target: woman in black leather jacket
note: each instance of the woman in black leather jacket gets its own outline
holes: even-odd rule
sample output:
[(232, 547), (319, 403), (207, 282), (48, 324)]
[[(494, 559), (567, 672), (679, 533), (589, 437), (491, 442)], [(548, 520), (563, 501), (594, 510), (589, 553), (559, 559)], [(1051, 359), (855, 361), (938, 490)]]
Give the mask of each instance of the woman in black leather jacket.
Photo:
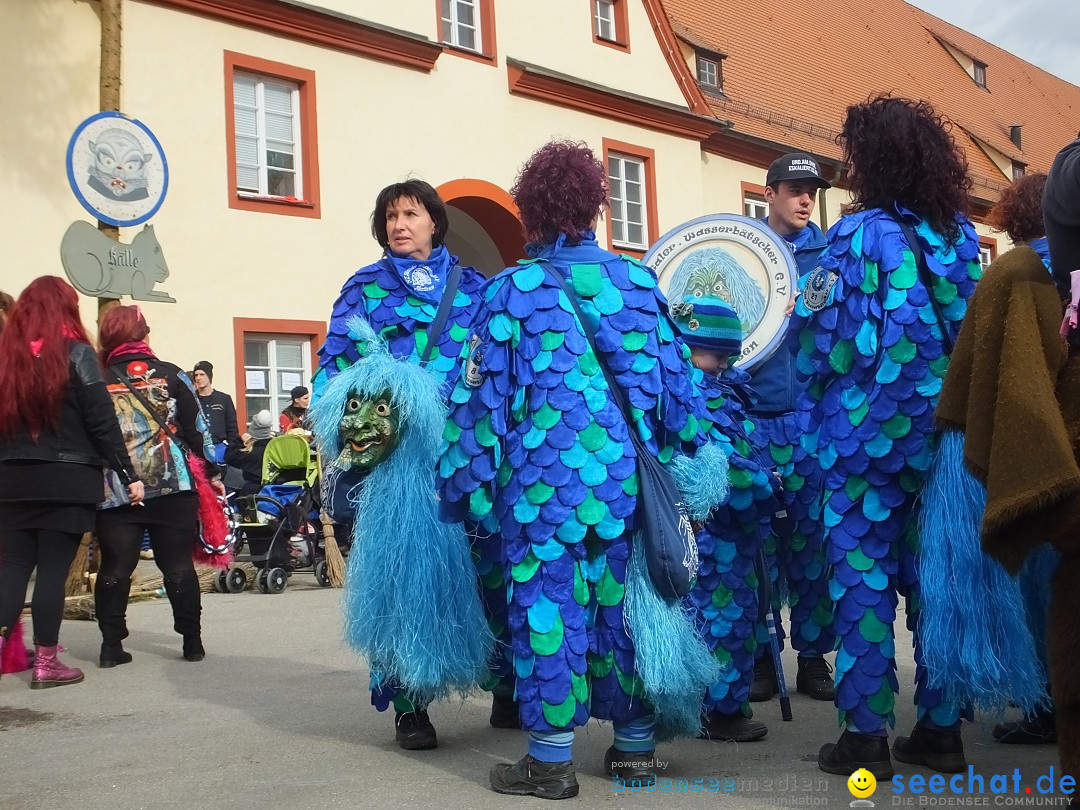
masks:
[(0, 337), (0, 390), (7, 392), (0, 402), (0, 545), (4, 562), (0, 575), (0, 649), (20, 615), (31, 572), (38, 570), (31, 604), (36, 651), (31, 687), (39, 689), (81, 682), (84, 674), (57, 659), (58, 634), (62, 618), (66, 577), (83, 533), (94, 529), (97, 505), (104, 499), (103, 466), (115, 470), (133, 503), (143, 500), (143, 488), (128, 458), (98, 361), (80, 320), (76, 290), (58, 277), (46, 276), (34, 280), (20, 296)]

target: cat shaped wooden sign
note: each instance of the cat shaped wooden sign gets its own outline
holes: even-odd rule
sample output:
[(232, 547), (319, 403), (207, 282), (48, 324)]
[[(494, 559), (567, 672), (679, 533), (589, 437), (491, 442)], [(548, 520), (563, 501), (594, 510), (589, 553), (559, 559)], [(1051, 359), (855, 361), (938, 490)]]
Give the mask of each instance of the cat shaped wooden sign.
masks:
[(142, 301), (175, 303), (175, 299), (162, 290), (153, 290), (154, 286), (168, 278), (169, 272), (162, 250), (151, 225), (147, 225), (136, 235), (130, 245), (114, 241), (87, 222), (75, 221), (66, 231), (61, 244), (61, 260), (67, 276), (74, 287), (85, 295), (102, 298), (118, 299), (125, 294)]
[(143, 223), (155, 214), (163, 202), (168, 184), (168, 167), (162, 147), (151, 131), (142, 122), (117, 112), (101, 112), (83, 121), (76, 129), (68, 145), (66, 164), (69, 182), (76, 197), (86, 210), (98, 219), (113, 226), (131, 226)]

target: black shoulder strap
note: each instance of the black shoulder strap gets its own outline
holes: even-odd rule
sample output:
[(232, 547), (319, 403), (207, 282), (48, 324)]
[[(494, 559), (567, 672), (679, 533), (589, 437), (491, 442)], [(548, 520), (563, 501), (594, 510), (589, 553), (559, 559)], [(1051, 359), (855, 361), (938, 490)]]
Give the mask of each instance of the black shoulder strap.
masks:
[(596, 344), (593, 330), (590, 322), (585, 315), (580, 305), (577, 294), (572, 288), (568, 280), (560, 273), (545, 262), (539, 262), (540, 266), (561, 285), (581, 324), (582, 330), (592, 349), (600, 369), (604, 375), (607, 382), (612, 396), (627, 422), (632, 441), (637, 444), (639, 440), (631, 415), (628, 401), (621, 387), (614, 378)]
[(450, 313), (459, 284), (462, 273), (462, 268), (461, 264), (455, 264), (447, 280), (445, 289), (435, 316), (427, 331), (427, 342), (421, 357), (421, 365), (426, 365), (435, 347), (436, 342), (441, 334)]
[(119, 382), (123, 383), (128, 389), (139, 401), (167, 435), (177, 442), (184, 451), (190, 451), (186, 443), (177, 431), (172, 428), (166, 421), (162, 419), (159, 413), (140, 391), (129, 382), (125, 373), (118, 371), (123, 366), (111, 366), (110, 370)]
[(925, 255), (917, 236), (911, 226), (900, 217), (890, 213), (890, 217), (898, 224), (915, 259), (920, 280), (925, 288), (942, 333), (943, 350), (947, 356), (953, 352), (953, 342), (948, 330), (948, 324), (944, 316), (940, 303), (934, 294), (934, 276), (928, 266)]

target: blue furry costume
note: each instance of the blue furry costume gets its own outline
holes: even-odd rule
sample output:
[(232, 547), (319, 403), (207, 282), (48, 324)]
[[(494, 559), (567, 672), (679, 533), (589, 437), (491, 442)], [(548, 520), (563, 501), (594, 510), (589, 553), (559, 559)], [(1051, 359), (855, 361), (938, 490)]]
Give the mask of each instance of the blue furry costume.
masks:
[(730, 488), (727, 502), (716, 509), (697, 533), (700, 561), (698, 580), (687, 601), (693, 610), (699, 631), (721, 666), (721, 677), (708, 687), (703, 704), (703, 714), (750, 715), (749, 691), (754, 678), (754, 662), (758, 641), (755, 634), (759, 611), (759, 579), (755, 563), (769, 533), (769, 521), (776, 507), (774, 478), (750, 442), (754, 426), (746, 416), (740, 394), (749, 383), (749, 375), (739, 368), (728, 368), (720, 374), (705, 376), (704, 393), (713, 426), (709, 439), (722, 449), (729, 463), (728, 477)]
[[(379, 261), (359, 269), (344, 285), (332, 311), (326, 341), (320, 352), (320, 363), (313, 380), (312, 402), (316, 404), (328, 382), (361, 358), (364, 343), (350, 328), (351, 319), (361, 317), (387, 344), (391, 355), (417, 365), (431, 338), (428, 331), (436, 315), (448, 273), (458, 262), (457, 257), (445, 256), (445, 271), (440, 282), (427, 291), (407, 282), (404, 272), (385, 254)], [(449, 316), (428, 361), (427, 368), (438, 376), (442, 383), (439, 392), (443, 400), (448, 397), (460, 373), (462, 348), (468, 333), (468, 327), (482, 300), (481, 291), (485, 278), (472, 267), (464, 267)], [(472, 530), (470, 534), (477, 572), (484, 587), (484, 601), (492, 630), (499, 642), (491, 665), (493, 679), (485, 686), (496, 691), (512, 691), (512, 673), (504, 653), (507, 644), (506, 597), (501, 565), (497, 565), (499, 542), (485, 532)], [(387, 696), (376, 691), (372, 696), (374, 705), (385, 709)], [(432, 258), (446, 251), (441, 245), (433, 251)]]
[[(604, 361), (628, 396), (636, 431), (662, 462), (682, 458), (681, 482), (720, 483), (727, 469), (722, 454), (701, 451), (690, 461), (685, 455), (706, 444), (708, 425), (700, 396), (690, 377), (688, 348), (676, 338), (654, 275), (636, 261), (599, 248), (591, 233), (577, 245), (564, 240), (531, 250), (539, 258), (505, 270), (485, 287), (485, 302), (475, 319), (468, 363), (452, 395), (445, 450), (439, 467), (439, 486), (449, 519), (473, 519), (503, 536), (505, 573), (509, 583), (509, 622), (522, 728), (535, 732), (567, 732), (592, 717), (626, 723), (656, 715), (659, 737), (698, 732), (701, 695), (718, 670), (678, 604), (668, 606), (653, 592), (636, 536), (638, 476), (626, 420), (611, 396), (596, 357), (554, 272), (569, 280), (593, 329)], [(702, 515), (722, 499), (722, 492), (701, 492), (689, 498), (692, 513)]]
[(327, 458), (337, 458), (344, 448), (339, 428), (348, 406), (359, 400), (373, 400), (388, 393), (400, 420), (401, 443), (367, 474), (355, 497), (356, 515), (343, 599), (345, 637), (350, 646), (369, 660), (374, 703), (382, 710), (401, 691), (412, 703), (422, 705), (456, 691), (468, 691), (486, 680), (493, 642), (483, 611), (468, 539), (463, 525), (440, 522), (433, 478), (447, 409), (439, 397), (440, 379), (429, 370), (394, 358), (366, 322), (356, 318), (349, 333), (363, 349), (360, 360), (334, 377), (308, 415), (320, 448)]
[[(837, 639), (836, 698), (840, 722), (858, 733), (879, 734), (895, 723), (893, 709), (897, 686), (893, 627), (899, 591), (908, 598), (908, 627), (916, 631), (920, 604), (916, 500), (935, 453), (934, 410), (948, 363), (937, 318), (899, 225), (882, 209), (871, 209), (840, 219), (829, 232), (830, 247), (808, 279), (794, 315), (801, 320), (799, 370), (811, 379), (798, 404), (805, 450), (818, 459), (823, 475), (823, 526)], [(915, 229), (935, 281), (932, 294), (940, 302), (950, 335), (954, 340), (980, 272), (978, 238), (968, 219), (958, 214), (956, 240), (945, 239), (905, 208), (894, 211)], [(919, 717), (945, 729), (958, 725), (961, 709), (927, 686), (918, 633), (915, 633), (916, 699)]]

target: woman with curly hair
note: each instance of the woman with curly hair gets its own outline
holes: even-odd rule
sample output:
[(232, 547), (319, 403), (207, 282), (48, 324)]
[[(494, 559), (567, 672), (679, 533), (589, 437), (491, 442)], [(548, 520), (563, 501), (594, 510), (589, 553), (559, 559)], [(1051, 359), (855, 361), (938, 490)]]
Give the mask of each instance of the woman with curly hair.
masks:
[(133, 504), (143, 501), (144, 488), (129, 460), (99, 364), (80, 319), (77, 291), (59, 277), (43, 276), (30, 283), (12, 309), (0, 339), (0, 422), (0, 548), (4, 560), (0, 575), (0, 658), (21, 612), (30, 575), (36, 570), (32, 607), (35, 653), (31, 688), (40, 689), (82, 682), (82, 670), (67, 666), (57, 657), (67, 575), (83, 534), (94, 529), (97, 506), (105, 497), (102, 469), (109, 466)]
[(998, 201), (991, 210), (987, 223), (996, 230), (1005, 232), (1014, 246), (1026, 245), (1034, 250), (1046, 266), (1050, 267), (1049, 247), (1044, 223), (1042, 202), (1048, 176), (1043, 173), (1026, 174), (1014, 182), (1003, 191)]
[(805, 450), (818, 460), (823, 478), (822, 517), (837, 640), (835, 701), (845, 730), (838, 743), (823, 746), (817, 760), (822, 771), (847, 774), (864, 766), (880, 780), (893, 776), (886, 726), (894, 724), (895, 672), (893, 627), (899, 592), (908, 598), (908, 623), (915, 631), (917, 725), (910, 737), (898, 737), (891, 753), (899, 760), (950, 773), (966, 767), (959, 727), (961, 709), (927, 686), (916, 624), (919, 609), (917, 499), (935, 450), (934, 412), (954, 340), (980, 274), (978, 236), (963, 212), (971, 183), (963, 154), (929, 103), (885, 96), (849, 107), (839, 140), (849, 167), (852, 202), (846, 215), (829, 230), (830, 245), (799, 297), (792, 334), (800, 334), (799, 369), (811, 378), (798, 406)]
[[(505, 571), (514, 584), (509, 598), (509, 625), (522, 727), (530, 732), (528, 752), (518, 763), (495, 765), (489, 779), (496, 792), (561, 800), (579, 791), (571, 755), (574, 729), (593, 717), (614, 722), (614, 744), (606, 754), (606, 770), (622, 779), (652, 780), (655, 737), (664, 738), (666, 709), (687, 711), (692, 728), (675, 732), (698, 734), (702, 696), (719, 671), (677, 605), (678, 621), (666, 641), (681, 652), (648, 658), (649, 635), (660, 625), (642, 585), (644, 557), (635, 531), (639, 480), (631, 429), (662, 462), (707, 443), (705, 405), (689, 376), (689, 350), (676, 335), (654, 275), (637, 262), (599, 247), (593, 228), (607, 197), (606, 171), (585, 144), (556, 141), (539, 148), (523, 166), (512, 192), (525, 228), (531, 260), (509, 268), (485, 286), (484, 301), (472, 324), (466, 365), (452, 396), (438, 480), (446, 519), (475, 521), (502, 537)], [(629, 403), (631, 427), (605, 379), (605, 366)], [(726, 469), (702, 470), (701, 480), (726, 480)]]

